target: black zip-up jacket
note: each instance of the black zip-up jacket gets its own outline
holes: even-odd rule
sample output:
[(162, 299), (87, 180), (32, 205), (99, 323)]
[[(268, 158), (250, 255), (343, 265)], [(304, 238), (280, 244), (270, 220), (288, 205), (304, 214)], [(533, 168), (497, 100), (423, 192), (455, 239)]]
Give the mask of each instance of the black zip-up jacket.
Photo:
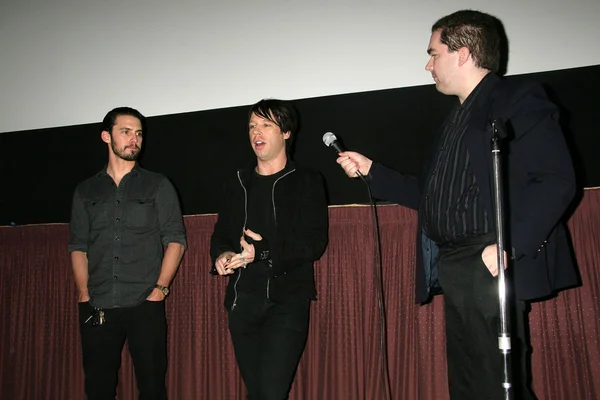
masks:
[[(324, 185), (321, 175), (315, 171), (298, 167), (288, 160), (282, 176), (275, 181), (272, 190), (271, 198), (276, 228), (276, 235), (268, 241), (269, 256), (267, 260), (271, 270), (267, 285), (266, 296), (274, 302), (283, 302), (294, 299), (316, 299), (313, 263), (321, 257), (327, 245), (328, 239), (328, 211)], [(214, 264), (217, 258), (226, 251), (237, 253), (241, 251), (240, 241), (247, 218), (247, 194), (253, 168), (239, 170), (225, 184), (221, 206), (211, 239), (210, 253), (213, 265), (210, 273), (217, 273)], [(230, 280), (226, 292), (224, 304), (227, 309), (234, 309), (238, 298), (237, 285), (244, 275), (244, 269), (238, 268), (235, 273), (229, 276)], [(255, 257), (258, 262), (260, 254)]]

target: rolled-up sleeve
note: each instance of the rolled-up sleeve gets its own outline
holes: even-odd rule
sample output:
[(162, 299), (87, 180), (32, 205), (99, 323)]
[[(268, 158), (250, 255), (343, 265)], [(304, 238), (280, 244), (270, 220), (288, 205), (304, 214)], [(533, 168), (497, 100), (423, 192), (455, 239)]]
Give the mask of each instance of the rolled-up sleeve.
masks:
[(69, 226), (70, 238), (68, 249), (69, 253), (76, 251), (87, 252), (88, 248), (89, 226), (89, 218), (83, 201), (80, 195), (78, 186), (74, 192), (71, 211), (71, 217)]
[(175, 189), (169, 180), (166, 177), (161, 183), (158, 189), (156, 201), (157, 207), (158, 224), (161, 235), (162, 244), (166, 246), (170, 243), (178, 243), (187, 248), (186, 234), (178, 197)]

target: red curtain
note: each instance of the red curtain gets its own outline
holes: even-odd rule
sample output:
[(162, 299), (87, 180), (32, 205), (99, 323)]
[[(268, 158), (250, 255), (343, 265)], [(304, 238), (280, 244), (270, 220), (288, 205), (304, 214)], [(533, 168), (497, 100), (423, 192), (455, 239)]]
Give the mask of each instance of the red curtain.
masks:
[[(84, 399), (75, 290), (67, 252), (68, 225), (59, 224), (0, 228), (0, 399)], [(352, 206), (330, 208), (330, 241), (328, 249), (316, 266), (318, 301), (313, 303), (309, 338), (292, 391), (291, 399), (365, 399), (384, 398), (378, 302), (375, 287), (371, 219), (369, 207)], [(569, 223), (584, 286), (561, 293), (555, 299), (533, 304), (530, 316), (534, 389), (539, 399), (600, 399), (600, 278), (597, 266), (600, 252), (600, 190), (588, 190)], [(215, 215), (185, 217), (189, 246), (167, 301), (169, 328), (169, 367), (167, 381), (170, 399), (244, 399), (244, 390), (234, 358), (222, 303), (226, 278), (209, 276), (208, 246)], [(386, 325), (384, 348), (388, 357), (391, 399), (448, 400), (444, 336), (443, 298), (436, 298), (431, 304), (421, 307), (413, 303), (416, 213), (398, 206), (380, 206), (378, 210), (380, 224)], [(117, 398), (125, 400), (138, 398), (130, 355), (124, 351)]]

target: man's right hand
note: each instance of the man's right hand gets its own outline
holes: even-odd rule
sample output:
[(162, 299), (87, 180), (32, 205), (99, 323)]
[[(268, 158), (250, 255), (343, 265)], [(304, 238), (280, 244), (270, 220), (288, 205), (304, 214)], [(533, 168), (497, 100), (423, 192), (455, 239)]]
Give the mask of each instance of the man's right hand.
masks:
[(219, 256), (215, 262), (215, 266), (217, 271), (219, 275), (229, 275), (235, 272), (231, 269), (227, 267), (230, 262), (235, 255), (235, 253), (230, 251), (226, 252), (225, 252)]
[(368, 175), (373, 162), (373, 161), (359, 153), (350, 151), (346, 151), (338, 154), (340, 155), (336, 161), (344, 170), (349, 177), (354, 178), (358, 177), (357, 172), (358, 170), (364, 176)]

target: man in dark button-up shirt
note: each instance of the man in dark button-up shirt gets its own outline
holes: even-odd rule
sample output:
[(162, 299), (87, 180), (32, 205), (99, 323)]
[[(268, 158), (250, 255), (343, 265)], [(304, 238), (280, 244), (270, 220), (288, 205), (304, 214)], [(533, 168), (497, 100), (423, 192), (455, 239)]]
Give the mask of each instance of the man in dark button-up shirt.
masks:
[(177, 195), (171, 183), (162, 175), (142, 169), (136, 162), (142, 143), (145, 118), (136, 110), (122, 106), (109, 112), (103, 122), (101, 137), (108, 147), (108, 164), (98, 173), (78, 185), (73, 196), (69, 249), (75, 280), (79, 294), (79, 314), (85, 376), (85, 388), (88, 399), (115, 399), (117, 378), (123, 344), (127, 338), (134, 363), (140, 398), (155, 399), (166, 399), (166, 323), (164, 301), (169, 292), (168, 288), (180, 263), (186, 244), (185, 232)]
[(431, 73), (439, 93), (458, 97), (458, 104), (435, 135), (432, 157), (421, 178), (400, 174), (356, 152), (342, 152), (337, 160), (349, 176), (355, 178), (358, 171), (369, 178), (373, 195), (418, 210), (416, 294), (418, 303), (426, 302), (441, 289), (444, 295), (449, 390), (451, 399), (504, 399), (503, 361), (498, 346), (499, 318), (498, 263), (493, 201), (492, 137), (491, 120), (504, 120), (510, 132), (503, 145), (506, 204), (504, 211), (508, 247), (512, 256), (507, 271), (510, 284), (511, 338), (512, 381), (510, 391), (515, 399), (531, 399), (526, 365), (527, 345), (527, 301), (548, 297), (557, 291), (579, 284), (562, 218), (575, 193), (575, 183), (572, 162), (557, 119), (557, 108), (547, 98), (542, 88), (534, 84), (514, 84), (495, 75), (499, 68), (502, 44), (501, 23), (491, 15), (471, 10), (462, 10), (442, 18), (433, 25), (427, 53), (430, 57), (425, 69)]

